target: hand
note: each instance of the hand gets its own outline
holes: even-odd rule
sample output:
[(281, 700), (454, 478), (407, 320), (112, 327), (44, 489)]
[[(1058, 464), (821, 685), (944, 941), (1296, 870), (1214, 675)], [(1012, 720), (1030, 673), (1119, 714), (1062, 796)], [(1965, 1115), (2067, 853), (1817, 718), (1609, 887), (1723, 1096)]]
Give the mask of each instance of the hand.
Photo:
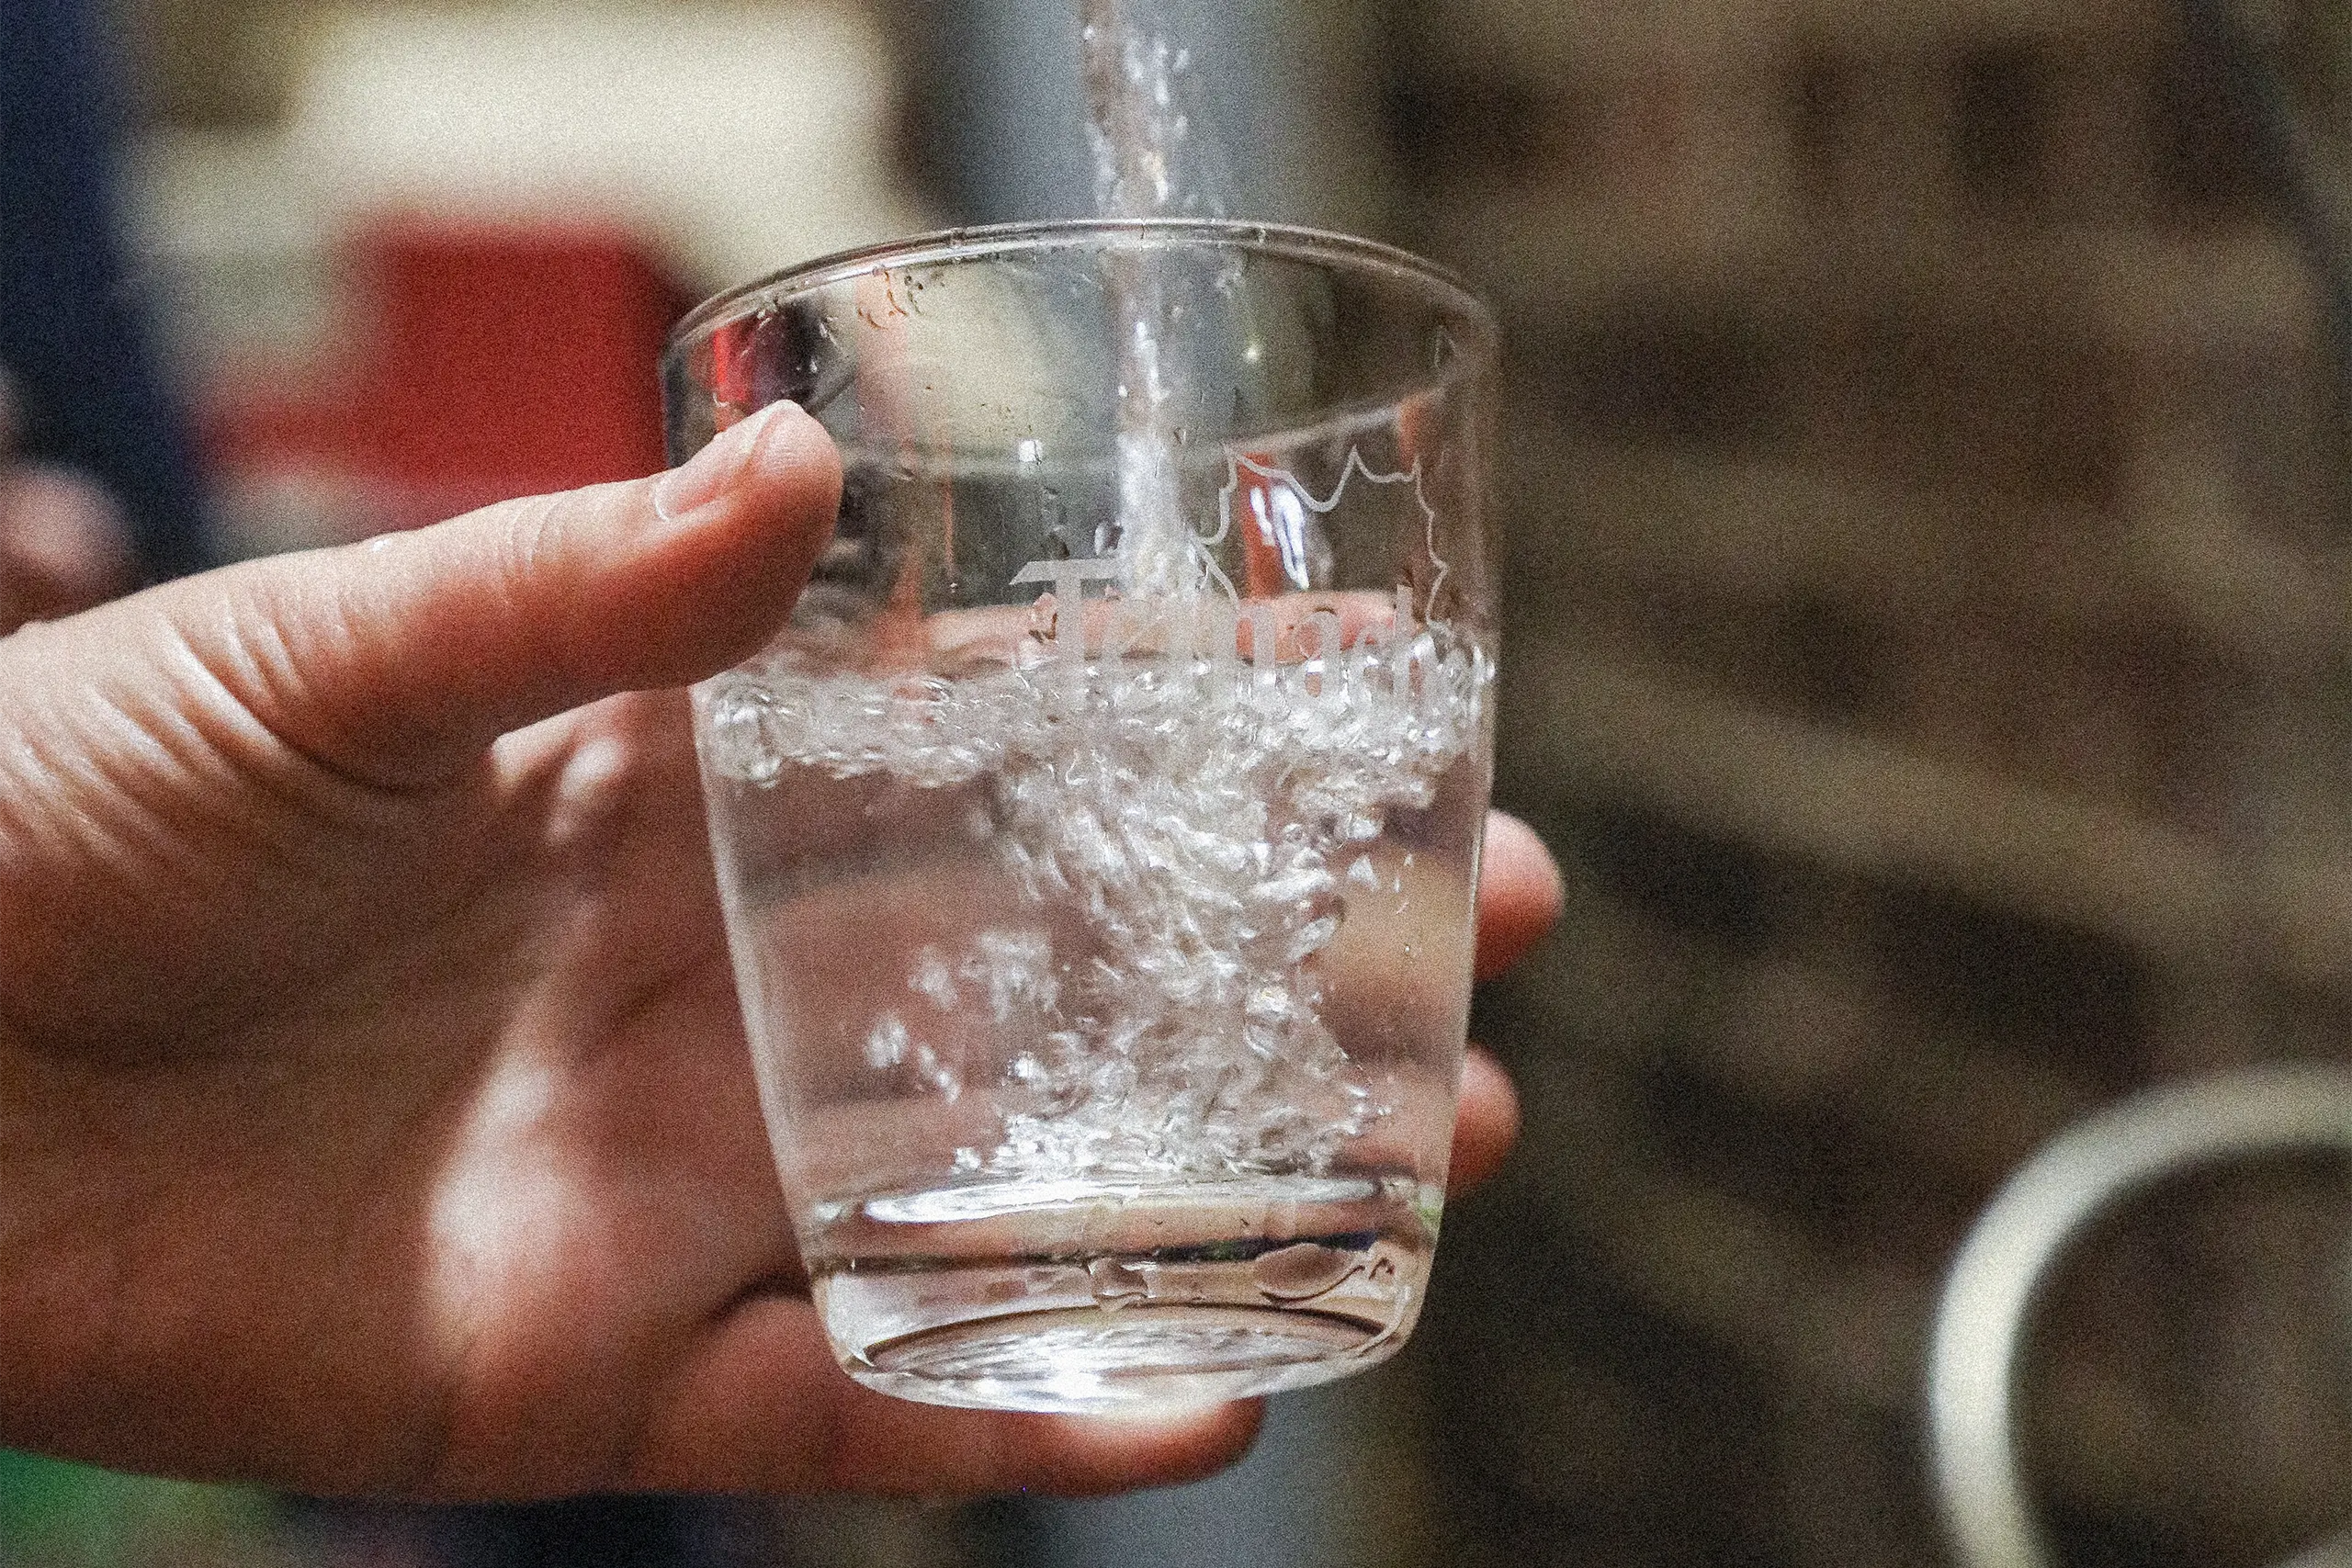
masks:
[[(0, 642), (0, 1441), (121, 1466), (333, 1493), (517, 1498), (589, 1490), (1099, 1490), (1194, 1476), (1231, 1460), (1255, 1426), (1246, 1404), (1150, 1424), (954, 1411), (884, 1399), (839, 1373), (805, 1295), (763, 1135), (726, 958), (678, 686), (746, 656), (803, 581), (837, 504), (837, 459), (815, 423), (783, 404), (742, 423), (672, 476), (496, 506), (432, 529), (191, 578)], [(1549, 861), (1522, 827), (1496, 824), (1485, 892), (1487, 957), (1498, 963), (1543, 930), (1557, 901)], [(1509, 1087), (1482, 1055), (1466, 1073), (1456, 1177), (1490, 1170), (1515, 1123)]]
[(72, 614), (129, 588), (134, 572), (123, 518), (104, 491), (68, 469), (21, 461), (15, 457), (17, 435), (15, 399), (5, 374), (0, 374), (0, 635), (30, 621)]

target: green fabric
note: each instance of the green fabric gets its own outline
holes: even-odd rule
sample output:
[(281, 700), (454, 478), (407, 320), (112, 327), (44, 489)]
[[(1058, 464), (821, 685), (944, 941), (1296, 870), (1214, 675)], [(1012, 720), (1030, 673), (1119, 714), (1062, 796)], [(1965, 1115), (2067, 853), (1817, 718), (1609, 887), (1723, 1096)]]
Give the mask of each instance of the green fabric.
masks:
[(219, 1549), (267, 1538), (277, 1517), (276, 1505), (266, 1495), (246, 1490), (149, 1479), (0, 1450), (0, 1562), (53, 1564), (58, 1568), (140, 1568), (184, 1560), (195, 1549)]

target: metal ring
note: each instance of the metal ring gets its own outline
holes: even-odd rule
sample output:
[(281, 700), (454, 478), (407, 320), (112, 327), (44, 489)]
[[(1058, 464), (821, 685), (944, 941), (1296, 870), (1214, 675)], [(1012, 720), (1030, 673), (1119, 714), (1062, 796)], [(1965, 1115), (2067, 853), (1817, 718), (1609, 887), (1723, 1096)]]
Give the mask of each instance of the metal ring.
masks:
[[(2013, 1175), (1981, 1216), (1958, 1253), (1939, 1303), (1929, 1357), (1927, 1402), (1932, 1476), (1952, 1543), (1969, 1568), (2046, 1568), (2052, 1557), (2019, 1478), (2012, 1412), (2020, 1343), (2051, 1267), (2088, 1224), (2119, 1201), (2157, 1182), (2221, 1162), (2300, 1152), (2352, 1152), (2352, 1072), (2318, 1064), (2261, 1067), (2149, 1090), (2080, 1122), (2056, 1137)], [(2352, 1535), (2331, 1540), (2295, 1561), (2306, 1564), (2347, 1561)]]

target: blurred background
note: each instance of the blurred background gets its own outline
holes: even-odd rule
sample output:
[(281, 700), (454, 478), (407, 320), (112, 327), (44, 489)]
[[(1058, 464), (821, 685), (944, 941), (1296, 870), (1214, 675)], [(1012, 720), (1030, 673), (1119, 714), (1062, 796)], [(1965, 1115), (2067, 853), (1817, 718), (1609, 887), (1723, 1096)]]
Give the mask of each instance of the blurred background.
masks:
[[(1235, 212), (1363, 231), (1451, 262), (1499, 304), (1511, 363), (1499, 478), (1510, 555), (1499, 795), (1558, 851), (1570, 884), (1561, 931), (1478, 1010), (1526, 1095), (1526, 1142), (1497, 1188), (1449, 1215), (1432, 1303), (1411, 1349), (1376, 1374), (1278, 1403), (1266, 1442), (1238, 1472), (1200, 1487), (1092, 1504), (583, 1503), (522, 1511), (334, 1507), (0, 1458), (0, 1564), (1295, 1565), (1903, 1564), (1948, 1562), (1925, 1472), (1919, 1393), (1934, 1291), (1955, 1246), (2002, 1179), (2059, 1129), (2145, 1085), (2259, 1061), (2352, 1057), (2352, 447), (2346, 442), (2352, 4), (2333, 0), (1172, 0), (1238, 171)], [(184, 428), (202, 494), (137, 520), (152, 570), (356, 536), (520, 492), (651, 470), (661, 460), (651, 364), (669, 320), (699, 294), (837, 247), (947, 222), (1078, 214), (1089, 205), (1069, 0), (98, 1), (87, 39), (119, 84), (121, 265), (162, 370), (138, 417)], [(2352, 1187), (2326, 1163), (2284, 1161), (2166, 1187), (2098, 1231), (2058, 1279), (2026, 1355), (2025, 1452), (2069, 1563), (2271, 1562), (2352, 1516), (2346, 1292)], [(27, 446), (104, 468), (19, 389)]]

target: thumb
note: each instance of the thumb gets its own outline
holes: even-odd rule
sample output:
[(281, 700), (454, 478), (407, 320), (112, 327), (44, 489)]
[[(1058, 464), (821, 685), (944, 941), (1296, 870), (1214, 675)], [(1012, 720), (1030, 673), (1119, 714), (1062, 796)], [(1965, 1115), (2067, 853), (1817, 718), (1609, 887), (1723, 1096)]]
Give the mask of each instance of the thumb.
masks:
[(229, 615), (182, 628), (198, 652), (281, 739), (344, 773), (385, 787), (428, 787), (468, 769), (498, 735), (617, 691), (685, 684), (746, 657), (783, 623), (833, 524), (842, 486), (839, 458), (823, 429), (796, 405), (777, 402), (733, 426), (682, 467), (660, 477), (500, 503), (435, 526), (335, 549), (254, 563), (233, 570)]

